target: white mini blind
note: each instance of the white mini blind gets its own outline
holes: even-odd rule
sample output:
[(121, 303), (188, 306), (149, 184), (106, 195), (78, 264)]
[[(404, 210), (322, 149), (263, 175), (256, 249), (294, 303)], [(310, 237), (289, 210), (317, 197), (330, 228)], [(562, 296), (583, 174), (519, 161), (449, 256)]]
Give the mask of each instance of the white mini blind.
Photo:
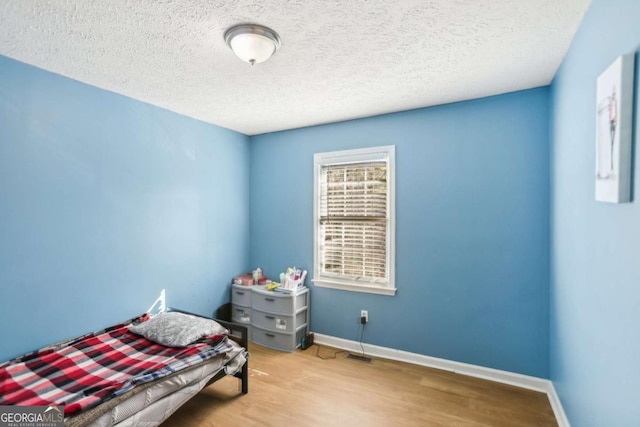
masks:
[(320, 170), (319, 219), (319, 251), (320, 273), (324, 276), (333, 276), (358, 282), (386, 284), (388, 280), (387, 246), (389, 220), (388, 213), (388, 166), (386, 161), (372, 161), (374, 162), (327, 165), (323, 165)]

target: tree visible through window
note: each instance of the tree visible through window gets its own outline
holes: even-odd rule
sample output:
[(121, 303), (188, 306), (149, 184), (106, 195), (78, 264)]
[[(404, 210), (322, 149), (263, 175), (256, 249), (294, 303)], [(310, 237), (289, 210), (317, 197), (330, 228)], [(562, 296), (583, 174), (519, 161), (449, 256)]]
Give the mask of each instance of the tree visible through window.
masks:
[(393, 215), (392, 174), (393, 146), (370, 149), (317, 154), (315, 158), (316, 168), (316, 266), (314, 282), (321, 285), (370, 292), (393, 294)]

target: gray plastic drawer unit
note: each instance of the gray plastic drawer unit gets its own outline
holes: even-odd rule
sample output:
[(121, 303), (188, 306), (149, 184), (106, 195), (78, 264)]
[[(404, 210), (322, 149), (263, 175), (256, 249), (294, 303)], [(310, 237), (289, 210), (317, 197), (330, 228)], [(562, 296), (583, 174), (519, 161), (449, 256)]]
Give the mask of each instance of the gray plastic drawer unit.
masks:
[(252, 303), (252, 287), (245, 286), (239, 285), (232, 285), (231, 294), (231, 300), (232, 304), (235, 304), (248, 307), (251, 307)]
[(255, 309), (267, 312), (287, 314), (292, 314), (308, 306), (308, 289), (297, 295), (267, 291), (258, 286), (254, 290), (252, 306)]
[(232, 320), (238, 323), (251, 324), (251, 313), (252, 309), (249, 307), (239, 306), (232, 303)]
[(294, 332), (299, 325), (304, 325), (306, 322), (306, 311), (304, 310), (299, 311), (296, 315), (289, 315), (269, 313), (253, 309), (252, 312), (252, 324), (255, 326), (266, 329), (273, 330), (280, 332)]
[(252, 342), (274, 349), (291, 352), (299, 346), (301, 341), (308, 334), (309, 316), (309, 289), (305, 287), (300, 288), (296, 293), (286, 293), (266, 290), (266, 286), (254, 286), (250, 287), (238, 285), (232, 285), (231, 289), (232, 311), (232, 321), (251, 325), (250, 338)]
[(306, 334), (306, 327), (302, 326), (296, 333), (281, 333), (268, 330), (253, 326), (252, 337), (253, 335), (252, 342), (274, 349), (292, 352), (299, 346), (301, 341)]

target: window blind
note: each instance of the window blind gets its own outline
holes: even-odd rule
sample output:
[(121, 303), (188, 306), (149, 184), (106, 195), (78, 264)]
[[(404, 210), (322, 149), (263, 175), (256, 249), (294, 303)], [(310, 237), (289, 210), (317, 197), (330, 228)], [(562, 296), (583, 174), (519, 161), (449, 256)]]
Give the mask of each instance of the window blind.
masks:
[(319, 231), (320, 266), (322, 275), (346, 278), (356, 281), (386, 283), (387, 279), (388, 197), (387, 174), (388, 167), (385, 161), (331, 165), (323, 165), (320, 172)]

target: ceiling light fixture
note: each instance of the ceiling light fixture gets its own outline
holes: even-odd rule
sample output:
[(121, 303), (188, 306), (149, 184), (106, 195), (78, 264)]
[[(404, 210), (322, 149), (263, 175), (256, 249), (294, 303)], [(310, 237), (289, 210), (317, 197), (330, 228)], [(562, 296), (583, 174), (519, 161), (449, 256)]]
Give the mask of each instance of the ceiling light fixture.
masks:
[(252, 65), (263, 62), (270, 58), (281, 46), (280, 38), (276, 32), (266, 27), (255, 24), (242, 24), (230, 28), (225, 32), (224, 37), (227, 44), (240, 59)]

